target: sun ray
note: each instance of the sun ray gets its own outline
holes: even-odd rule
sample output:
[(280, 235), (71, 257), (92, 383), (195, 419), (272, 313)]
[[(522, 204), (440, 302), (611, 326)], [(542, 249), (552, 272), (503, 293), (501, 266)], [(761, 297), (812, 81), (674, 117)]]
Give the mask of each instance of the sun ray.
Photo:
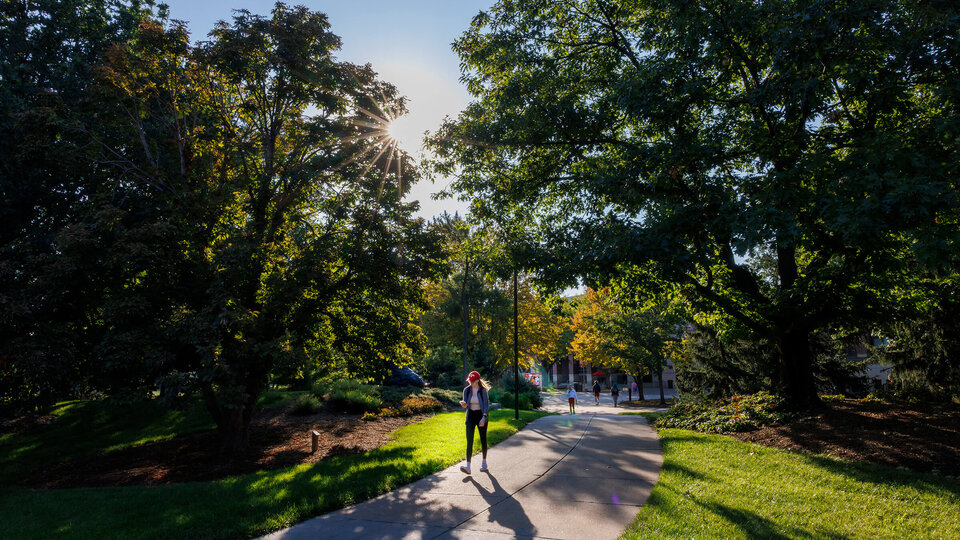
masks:
[(363, 177), (365, 176), (377, 161), (386, 151), (389, 147), (388, 145), (384, 145), (374, 158), (370, 162), (363, 171), (360, 176)]
[[(346, 166), (371, 153), (377, 148), (377, 144), (372, 144), (358, 153), (352, 156), (342, 163), (335, 167), (335, 170)], [(383, 140), (383, 137), (380, 138)]]
[(402, 194), (403, 191), (402, 186), (402, 173), (401, 169), (402, 165), (402, 155), (398, 154), (397, 161), (397, 175), (398, 189), (398, 193)]
[(359, 141), (363, 140), (367, 140), (371, 139), (375, 137), (382, 137), (389, 136), (388, 132), (384, 130), (378, 130), (376, 131), (372, 131), (367, 133), (349, 136), (342, 139), (341, 138), (341, 142), (346, 143), (350, 143)]
[(357, 106), (357, 109), (372, 119), (378, 121), (382, 125), (386, 125), (390, 123), (382, 117), (375, 114), (362, 107)]
[(379, 200), (382, 194), (386, 179), (392, 164), (393, 156), (397, 148), (397, 140), (393, 140), (389, 145), (389, 152), (386, 159), (386, 164), (387, 164), (384, 168), (378, 193), (377, 199)]
[[(343, 120), (357, 128), (358, 132), (345, 134), (334, 143), (353, 154), (330, 170), (334, 172), (352, 164), (359, 164), (362, 168), (358, 178), (365, 178), (374, 166), (378, 166), (382, 168), (376, 199), (380, 202), (387, 183), (395, 173), (399, 199), (403, 198), (403, 159), (406, 152), (403, 143), (408, 130), (402, 128), (398, 131), (398, 120), (404, 119), (404, 115), (399, 114), (403, 109), (403, 102), (398, 103), (395, 111), (387, 97), (384, 87), (377, 85), (373, 91), (379, 94), (378, 99), (372, 94), (364, 106), (354, 105), (355, 116)], [(353, 144), (357, 145), (353, 148), (348, 147)], [(357, 74), (351, 73), (355, 78)]]
[(350, 119), (350, 123), (356, 126), (369, 128), (372, 129), (384, 129), (384, 124), (380, 123), (370, 122), (372, 121), (356, 118)]

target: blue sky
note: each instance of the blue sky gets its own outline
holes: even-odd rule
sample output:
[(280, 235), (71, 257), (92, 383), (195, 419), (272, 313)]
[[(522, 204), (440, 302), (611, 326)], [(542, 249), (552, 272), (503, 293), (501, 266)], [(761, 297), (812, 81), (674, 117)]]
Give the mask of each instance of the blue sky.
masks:
[[(494, 4), (494, 0), (312, 0), (286, 3), (300, 5), (328, 14), (333, 32), (343, 40), (338, 59), (360, 64), (370, 63), (383, 79), (393, 83), (409, 100), (410, 113), (405, 121), (403, 138), (408, 151), (416, 153), (418, 143), (406, 141), (415, 138), (425, 130), (434, 130), (445, 115), (455, 116), (469, 101), (469, 96), (459, 82), (459, 60), (450, 49), (450, 44), (468, 27), (473, 16)], [(265, 0), (166, 0), (172, 18), (186, 21), (195, 41), (203, 39), (217, 21), (230, 19), (233, 10), (240, 9), (267, 16), (276, 2)], [(433, 201), (429, 195), (445, 187), (445, 180), (440, 179), (435, 186), (426, 180), (413, 188), (410, 198), (420, 200), (422, 216), (431, 217), (443, 211), (464, 211), (465, 204), (453, 200)]]

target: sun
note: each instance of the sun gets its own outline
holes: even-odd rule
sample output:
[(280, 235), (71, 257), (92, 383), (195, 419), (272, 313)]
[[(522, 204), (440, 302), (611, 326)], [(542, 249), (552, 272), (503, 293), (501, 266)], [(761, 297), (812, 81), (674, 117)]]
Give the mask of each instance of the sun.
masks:
[(392, 119), (387, 126), (387, 131), (389, 135), (405, 153), (410, 154), (418, 149), (421, 145), (422, 135), (417, 131), (417, 127), (412, 120), (410, 114)]
[(372, 107), (376, 112), (357, 106), (358, 115), (350, 121), (361, 129), (360, 133), (340, 139), (344, 143), (364, 142), (363, 147), (336, 167), (341, 168), (354, 162), (367, 163), (360, 176), (365, 176), (378, 162), (382, 168), (381, 178), (377, 196), (378, 201), (390, 174), (394, 172), (398, 190), (403, 193), (403, 160), (405, 156), (413, 158), (407, 149), (413, 142), (418, 140), (413, 124), (408, 121), (409, 116), (394, 116), (388, 107), (384, 107), (374, 101)]

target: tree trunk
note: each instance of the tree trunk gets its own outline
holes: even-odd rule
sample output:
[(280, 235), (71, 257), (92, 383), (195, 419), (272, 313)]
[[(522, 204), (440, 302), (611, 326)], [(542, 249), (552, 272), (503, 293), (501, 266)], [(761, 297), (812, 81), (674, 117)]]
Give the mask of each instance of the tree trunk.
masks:
[(246, 415), (244, 408), (230, 408), (221, 411), (221, 417), (222, 421), (218, 427), (220, 439), (220, 450), (222, 454), (235, 455), (241, 454), (249, 449), (249, 441), (248, 430), (249, 422), (245, 420)]
[(809, 339), (809, 332), (804, 328), (794, 328), (784, 333), (780, 338), (778, 344), (778, 351), (780, 359), (781, 381), (785, 398), (789, 407), (795, 410), (806, 410), (817, 407), (820, 403), (813, 372), (813, 367)]
[(666, 406), (663, 377), (663, 360), (661, 359), (658, 365), (658, 378), (659, 382), (660, 402), (660, 406)]

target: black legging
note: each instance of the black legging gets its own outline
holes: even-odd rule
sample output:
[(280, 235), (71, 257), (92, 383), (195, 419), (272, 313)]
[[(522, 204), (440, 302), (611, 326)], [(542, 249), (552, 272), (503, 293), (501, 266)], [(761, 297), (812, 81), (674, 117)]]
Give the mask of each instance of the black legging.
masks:
[(480, 427), (479, 423), (483, 417), (483, 412), (480, 410), (468, 410), (466, 420), (466, 436), (467, 440), (466, 457), (466, 461), (470, 462), (472, 454), (474, 430), (475, 426), (479, 432), (483, 459), (486, 459), (487, 449), (487, 423)]

